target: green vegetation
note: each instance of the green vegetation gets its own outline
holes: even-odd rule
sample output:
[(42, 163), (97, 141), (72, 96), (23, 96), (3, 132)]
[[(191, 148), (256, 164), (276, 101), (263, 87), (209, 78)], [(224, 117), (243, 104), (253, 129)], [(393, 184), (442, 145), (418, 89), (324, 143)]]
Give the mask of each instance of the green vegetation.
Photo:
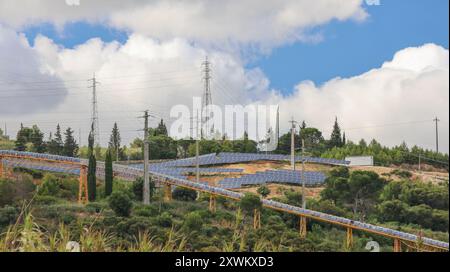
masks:
[[(97, 251), (255, 251), (364, 251), (367, 242), (374, 240), (380, 243), (382, 251), (392, 251), (392, 240), (360, 232), (354, 232), (354, 245), (352, 249), (345, 249), (345, 229), (319, 222), (308, 220), (308, 236), (302, 240), (298, 233), (298, 217), (269, 209), (262, 209), (260, 196), (248, 194), (239, 202), (217, 197), (217, 212), (209, 212), (209, 196), (179, 188), (173, 190), (173, 200), (169, 203), (163, 202), (163, 190), (155, 190), (151, 204), (146, 206), (136, 199), (142, 196), (142, 191), (136, 195), (136, 184), (143, 184), (139, 181), (132, 183), (115, 180), (112, 195), (108, 197), (103, 194), (98, 195), (95, 202), (91, 202), (87, 205), (76, 204), (78, 180), (64, 175), (43, 174), (36, 188), (29, 173), (17, 172), (14, 180), (0, 179), (0, 251), (66, 251), (67, 241), (78, 241), (82, 252)], [(448, 184), (439, 185), (423, 184), (409, 181), (387, 182), (369, 172), (360, 172), (349, 174), (345, 168), (335, 168), (328, 180), (338, 180), (358, 192), (358, 209), (354, 210), (355, 198), (348, 195), (339, 197), (339, 186), (327, 189), (332, 199), (325, 196), (319, 200), (308, 199), (308, 208), (328, 213), (357, 219), (365, 212), (365, 222), (380, 224), (396, 229), (416, 233), (422, 230), (427, 237), (448, 241)], [(277, 200), (294, 205), (301, 205), (302, 197), (300, 193), (287, 190)], [(261, 209), (261, 229), (255, 230), (251, 221), (255, 209)], [(375, 198), (366, 195), (370, 191), (379, 197)], [(96, 187), (100, 188), (105, 185), (100, 180)], [(423, 205), (431, 207), (432, 217), (428, 218), (430, 210)]]
[(406, 180), (388, 182), (381, 178), (376, 173), (363, 171), (356, 171), (350, 174), (346, 168), (337, 168), (330, 173), (326, 181), (327, 187), (321, 192), (322, 200), (328, 200), (337, 207), (342, 209), (358, 220), (374, 220), (374, 222), (394, 222), (404, 224), (414, 224), (427, 229), (446, 232), (449, 226), (449, 215), (448, 211), (449, 203), (448, 182), (440, 185), (426, 184), (418, 181)]
[(113, 188), (113, 170), (112, 157), (111, 152), (108, 152), (106, 157), (105, 166), (105, 196), (107, 196), (111, 195)]
[[(322, 132), (316, 128), (310, 127), (303, 121), (299, 134), (294, 135), (296, 151), (300, 149), (302, 140), (304, 140), (307, 151), (307, 155), (328, 158), (343, 159), (348, 156), (373, 156), (375, 165), (386, 166), (407, 164), (412, 165), (418, 165), (420, 155), (423, 163), (430, 165), (436, 168), (448, 170), (448, 154), (438, 153), (415, 146), (409, 148), (405, 143), (391, 148), (383, 146), (374, 139), (369, 144), (363, 139), (357, 143), (347, 140), (347, 135), (341, 129), (336, 118), (328, 141), (324, 136)], [(28, 151), (80, 157), (89, 159), (90, 155), (89, 147), (78, 147), (73, 135), (73, 131), (69, 128), (65, 132), (64, 142), (59, 124), (53, 137), (50, 133), (49, 141), (44, 141), (44, 135), (35, 124), (32, 128), (22, 127), (18, 133), (15, 142), (10, 141), (0, 138), (0, 149), (15, 149), (21, 151)], [(149, 128), (150, 160), (183, 158), (195, 155), (195, 141), (191, 139), (184, 139), (176, 140), (170, 137), (165, 123), (162, 119), (156, 128)], [(104, 162), (109, 149), (113, 160), (143, 160), (143, 139), (136, 139), (128, 146), (121, 146), (121, 138), (118, 126), (116, 122), (112, 129), (108, 148), (95, 147), (95, 158)], [(200, 144), (200, 155), (206, 154), (224, 152), (254, 153), (258, 151), (256, 142), (248, 138), (248, 134), (244, 133), (242, 139), (229, 140), (225, 134), (221, 140), (213, 140), (201, 139)], [(291, 132), (280, 136), (277, 149), (273, 153), (284, 154), (290, 154), (291, 144)]]

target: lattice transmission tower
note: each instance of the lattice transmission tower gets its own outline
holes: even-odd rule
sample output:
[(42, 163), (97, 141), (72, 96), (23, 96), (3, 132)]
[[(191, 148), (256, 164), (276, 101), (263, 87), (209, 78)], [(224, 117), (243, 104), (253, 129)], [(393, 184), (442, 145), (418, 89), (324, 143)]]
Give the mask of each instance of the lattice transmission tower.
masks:
[(202, 101), (202, 122), (201, 137), (203, 138), (207, 138), (213, 133), (214, 127), (209, 127), (210, 113), (208, 106), (213, 104), (212, 103), (211, 86), (210, 82), (211, 78), (211, 72), (210, 63), (208, 59), (208, 57), (206, 57), (204, 62), (202, 64), (203, 71), (204, 91)]
[(95, 74), (94, 74), (93, 78), (89, 80), (93, 84), (88, 88), (92, 88), (92, 103), (91, 124), (93, 131), (95, 147), (100, 145), (99, 120), (98, 113), (98, 104), (96, 88), (99, 83), (96, 79)]

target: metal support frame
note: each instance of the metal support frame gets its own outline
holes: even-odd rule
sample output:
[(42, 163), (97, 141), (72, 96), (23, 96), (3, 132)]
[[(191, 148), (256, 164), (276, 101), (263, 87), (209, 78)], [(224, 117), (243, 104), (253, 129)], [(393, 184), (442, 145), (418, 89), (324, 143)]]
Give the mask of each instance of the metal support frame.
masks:
[(253, 225), (254, 229), (258, 229), (261, 228), (261, 214), (259, 209), (254, 209), (254, 216)]
[(394, 243), (393, 250), (395, 252), (402, 252), (402, 247), (400, 239), (394, 239)]
[(88, 203), (88, 197), (87, 178), (87, 166), (82, 165), (80, 169), (79, 184), (79, 188), (78, 201), (80, 204), (84, 203), (84, 204)]
[(215, 213), (216, 211), (216, 196), (212, 194), (210, 195), (209, 208), (210, 212)]
[(169, 184), (165, 183), (164, 186), (164, 199), (167, 203), (168, 202), (172, 201), (172, 188), (171, 184)]
[(353, 246), (353, 229), (351, 228), (347, 228), (347, 232), (346, 247), (347, 249), (351, 249)]
[(299, 230), (300, 232), (300, 236), (301, 238), (305, 238), (307, 234), (307, 218), (303, 216), (300, 216), (300, 226)]

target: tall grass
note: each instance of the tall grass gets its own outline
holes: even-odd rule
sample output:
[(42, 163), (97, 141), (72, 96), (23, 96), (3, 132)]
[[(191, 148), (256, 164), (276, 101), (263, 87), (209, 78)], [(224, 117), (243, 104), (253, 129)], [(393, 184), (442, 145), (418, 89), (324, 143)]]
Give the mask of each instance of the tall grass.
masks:
[[(70, 231), (64, 224), (60, 224), (57, 230), (53, 233), (48, 232), (36, 223), (31, 213), (23, 215), (23, 223), (14, 225), (8, 228), (7, 231), (0, 235), (0, 252), (69, 252), (73, 250), (73, 244), (82, 252), (116, 252), (125, 250), (122, 246), (113, 244), (115, 234), (100, 230), (96, 230), (91, 226), (83, 227), (81, 233), (76, 241), (71, 241), (72, 235)], [(138, 252), (172, 252), (185, 250), (186, 242), (186, 238), (181, 234), (172, 228), (167, 234), (165, 243), (159, 244), (154, 242), (155, 238), (146, 233), (140, 233), (133, 243), (127, 249), (127, 251)]]

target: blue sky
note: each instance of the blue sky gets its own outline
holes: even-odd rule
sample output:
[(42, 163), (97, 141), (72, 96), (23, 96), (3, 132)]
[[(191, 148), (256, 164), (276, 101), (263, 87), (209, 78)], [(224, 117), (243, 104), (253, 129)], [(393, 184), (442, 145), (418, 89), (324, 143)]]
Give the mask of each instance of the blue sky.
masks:
[[(449, 37), (449, 12), (449, 0), (433, 0), (429, 1), (415, 0), (381, 0), (381, 6), (366, 6), (370, 18), (361, 23), (350, 21), (340, 22), (336, 21), (313, 30), (323, 34), (324, 40), (319, 43), (303, 43), (299, 42), (274, 49), (270, 55), (261, 57), (247, 66), (252, 67), (260, 67), (271, 81), (271, 87), (281, 90), (285, 94), (291, 92), (294, 86), (302, 80), (312, 80), (317, 84), (321, 84), (334, 77), (347, 77), (357, 75), (379, 66), (385, 61), (391, 59), (394, 53), (406, 47), (421, 45), (425, 43), (435, 43), (448, 49)], [(127, 39), (127, 33), (98, 25), (92, 25), (83, 22), (67, 24), (62, 32), (57, 32), (51, 24), (46, 24), (29, 28), (24, 31), (31, 43), (37, 34), (48, 36), (56, 42), (70, 48), (82, 43), (91, 38), (98, 37), (107, 42), (115, 40), (124, 43)]]
[(391, 59), (396, 52), (407, 47), (423, 45), (425, 43), (435, 43), (448, 49), (449, 37), (449, 0), (432, 0), (428, 1), (414, 0), (381, 0), (381, 6), (368, 6), (367, 10), (371, 17), (363, 23), (357, 23), (350, 21), (342, 22), (335, 22), (321, 28), (325, 40), (318, 44), (306, 44), (298, 43), (275, 50), (271, 55), (258, 61), (254, 65), (262, 68), (271, 81), (272, 86), (285, 92), (291, 91), (294, 85), (303, 80), (313, 80), (317, 85), (337, 76), (344, 77), (354, 76), (380, 66), (385, 61)]

